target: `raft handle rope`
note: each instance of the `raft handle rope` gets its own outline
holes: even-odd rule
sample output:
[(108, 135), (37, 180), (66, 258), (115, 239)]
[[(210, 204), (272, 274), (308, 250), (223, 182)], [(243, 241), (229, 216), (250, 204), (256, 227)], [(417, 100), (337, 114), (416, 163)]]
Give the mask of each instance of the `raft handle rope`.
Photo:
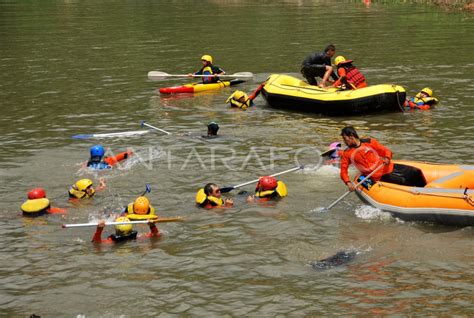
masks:
[[(416, 195), (423, 195), (437, 197), (451, 198), (458, 199), (463, 199), (467, 201), (471, 204), (474, 205), (474, 200), (467, 192), (468, 189), (466, 188), (465, 192), (462, 197), (458, 196), (457, 193), (453, 193), (453, 195), (434, 194), (432, 193), (424, 193), (416, 191), (416, 192), (405, 189), (400, 188), (391, 186), (383, 183), (384, 182), (378, 182), (377, 184), (378, 186), (405, 192)], [(435, 190), (437, 188), (431, 188)]]
[(468, 189), (468, 187), (466, 187), (464, 193), (464, 198), (466, 201), (468, 203), (473, 206), (474, 206), (474, 199), (467, 193)]
[[(402, 111), (403, 112), (405, 112), (404, 106), (400, 104), (400, 100), (399, 95), (400, 92), (397, 90), (396, 89), (396, 93), (397, 103), (398, 105)], [(391, 86), (394, 87), (395, 90), (395, 85), (393, 85)]]

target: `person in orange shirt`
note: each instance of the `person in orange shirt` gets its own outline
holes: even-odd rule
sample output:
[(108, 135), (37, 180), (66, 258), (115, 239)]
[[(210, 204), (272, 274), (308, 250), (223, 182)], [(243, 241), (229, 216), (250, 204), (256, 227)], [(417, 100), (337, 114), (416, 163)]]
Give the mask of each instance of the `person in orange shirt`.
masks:
[(367, 84), (364, 76), (359, 70), (359, 69), (352, 64), (353, 60), (347, 60), (342, 56), (337, 56), (335, 59), (335, 64), (337, 68), (337, 72), (339, 79), (331, 86), (336, 87), (340, 87), (344, 85), (346, 86), (346, 89), (357, 89), (367, 87)]
[(348, 175), (348, 166), (353, 163), (362, 175), (368, 175), (382, 164), (384, 167), (372, 175), (371, 179), (374, 181), (380, 181), (402, 185), (422, 187), (426, 185), (426, 181), (420, 169), (401, 164), (395, 164), (391, 162), (392, 156), (392, 152), (381, 144), (374, 138), (366, 138), (360, 139), (355, 129), (351, 126), (342, 128), (341, 135), (347, 147), (342, 154), (340, 165), (340, 177), (347, 186), (350, 191), (354, 191), (355, 187)]
[[(155, 224), (153, 219), (151, 219), (147, 222), (150, 228), (150, 232), (145, 234), (138, 235), (137, 231), (133, 231), (132, 224), (120, 224), (115, 226), (116, 233), (108, 236), (105, 240), (101, 238), (102, 232), (105, 226), (105, 219), (98, 222), (97, 228), (92, 238), (92, 242), (97, 243), (115, 243), (124, 242), (129, 240), (133, 240), (137, 239), (154, 237), (159, 238), (161, 234)], [(117, 222), (131, 222), (127, 217), (120, 217), (115, 220)]]

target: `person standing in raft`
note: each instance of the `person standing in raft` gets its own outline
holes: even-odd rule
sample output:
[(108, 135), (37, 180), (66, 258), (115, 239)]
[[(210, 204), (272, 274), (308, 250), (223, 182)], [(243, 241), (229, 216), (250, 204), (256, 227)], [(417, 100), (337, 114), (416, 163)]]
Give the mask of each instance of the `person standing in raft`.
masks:
[(104, 178), (100, 178), (100, 183), (97, 189), (96, 190), (93, 188), (93, 182), (89, 179), (82, 179), (78, 181), (72, 186), (70, 188), (68, 192), (70, 201), (71, 200), (88, 199), (94, 196), (96, 191), (101, 191), (102, 190), (106, 187)]
[[(381, 165), (385, 166), (372, 175), (371, 181), (382, 181), (402, 185), (423, 187), (426, 183), (425, 179), (420, 169), (400, 164), (395, 164), (391, 162), (392, 156), (392, 152), (381, 144), (374, 138), (366, 138), (360, 139), (355, 129), (351, 126), (346, 126), (341, 131), (341, 135), (347, 147), (342, 153), (340, 164), (340, 177), (347, 186), (350, 191), (354, 191), (355, 187), (348, 175), (348, 166), (353, 163), (362, 175), (368, 175)], [(365, 184), (371, 184), (368, 179)]]
[[(314, 53), (306, 57), (302, 63), (301, 72), (306, 79), (310, 85), (317, 85), (322, 88), (326, 86), (326, 81), (327, 83), (330, 77), (337, 81), (337, 77), (333, 71), (331, 59), (335, 54), (336, 49), (334, 45), (330, 44), (325, 48), (324, 52), (318, 53)], [(318, 85), (316, 77), (321, 77), (322, 79), (321, 83)], [(333, 83), (331, 81), (328, 82)]]
[[(158, 229), (154, 223), (154, 220), (150, 219), (148, 223), (151, 232), (145, 234), (139, 235), (137, 231), (133, 231), (132, 224), (127, 224), (115, 225), (116, 233), (109, 236), (105, 239), (101, 238), (103, 230), (105, 226), (105, 220), (99, 221), (95, 232), (92, 238), (92, 242), (97, 243), (118, 243), (136, 239), (156, 237), (157, 238), (162, 237)], [(115, 220), (117, 222), (131, 222), (127, 217), (120, 217)]]
[(345, 89), (357, 89), (367, 87), (367, 84), (364, 75), (360, 73), (359, 69), (352, 64), (353, 60), (347, 60), (342, 56), (337, 56), (335, 59), (335, 64), (337, 68), (337, 71), (339, 78), (332, 86), (335, 87), (345, 87)]
[(87, 167), (99, 170), (112, 168), (112, 166), (116, 165), (118, 162), (126, 159), (134, 153), (132, 151), (128, 151), (120, 153), (113, 157), (109, 157), (103, 158), (105, 153), (103, 146), (99, 145), (95, 145), (90, 148), (90, 158), (87, 163)]
[(21, 205), (21, 209), (23, 213), (23, 216), (29, 217), (33, 217), (40, 216), (46, 214), (62, 214), (66, 212), (66, 209), (61, 208), (51, 207), (50, 202), (46, 197), (45, 189), (41, 188), (35, 188), (28, 192), (27, 197), (29, 198)]
[(260, 178), (255, 189), (255, 195), (250, 195), (252, 196), (247, 197), (247, 202), (264, 202), (272, 200), (277, 200), (287, 196), (287, 189), (285, 184), (281, 181), (277, 181), (274, 177), (270, 176), (264, 176)]
[(205, 136), (201, 136), (202, 138), (209, 139), (213, 139), (218, 137), (218, 135), (219, 125), (215, 122), (210, 122), (207, 127), (207, 135)]
[(131, 203), (126, 207), (124, 212), (126, 217), (132, 220), (141, 220), (152, 219), (157, 218), (154, 207), (151, 205), (149, 199), (144, 196), (139, 196), (135, 201)]
[(433, 96), (433, 90), (428, 87), (424, 87), (420, 92), (415, 95), (415, 97), (407, 99), (404, 104), (404, 108), (405, 107), (412, 109), (416, 109), (425, 110), (429, 109), (433, 106), (438, 103), (438, 99), (434, 97)]
[(224, 75), (225, 71), (221, 68), (212, 64), (213, 60), (212, 56), (208, 55), (204, 55), (201, 57), (201, 61), (203, 65), (201, 69), (193, 73), (189, 73), (188, 76), (191, 77), (194, 75), (210, 75), (202, 77), (202, 80), (204, 84), (211, 83), (216, 83), (220, 80), (219, 79), (218, 75)]
[(196, 202), (200, 207), (204, 208), (209, 209), (217, 207), (233, 207), (233, 200), (229, 198), (223, 199), (222, 200), (220, 188), (216, 184), (212, 183), (207, 183), (204, 188), (199, 189), (196, 195)]

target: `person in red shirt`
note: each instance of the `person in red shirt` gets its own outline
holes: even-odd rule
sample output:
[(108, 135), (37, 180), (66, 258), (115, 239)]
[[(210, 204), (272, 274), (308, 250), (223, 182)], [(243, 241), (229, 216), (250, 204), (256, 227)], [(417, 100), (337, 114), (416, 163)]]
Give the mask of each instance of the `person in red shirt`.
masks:
[[(130, 240), (145, 238), (149, 238), (153, 237), (160, 238), (161, 234), (155, 224), (153, 219), (151, 219), (147, 222), (150, 228), (150, 232), (145, 234), (138, 235), (138, 231), (133, 231), (132, 224), (125, 224), (115, 225), (116, 233), (108, 236), (105, 240), (101, 238), (102, 232), (105, 226), (105, 219), (98, 222), (97, 228), (92, 238), (92, 242), (97, 243), (115, 243), (124, 242)], [(115, 220), (117, 222), (131, 222), (127, 217), (120, 217)]]
[(353, 163), (362, 175), (368, 175), (381, 165), (385, 166), (372, 175), (371, 179), (374, 181), (382, 181), (402, 185), (422, 187), (426, 185), (426, 181), (420, 169), (402, 164), (394, 164), (391, 162), (392, 156), (392, 152), (381, 144), (374, 138), (366, 138), (360, 139), (355, 129), (351, 126), (347, 126), (341, 130), (341, 135), (347, 147), (342, 153), (340, 165), (340, 177), (347, 186), (350, 191), (354, 191), (355, 187), (348, 175), (348, 166)]

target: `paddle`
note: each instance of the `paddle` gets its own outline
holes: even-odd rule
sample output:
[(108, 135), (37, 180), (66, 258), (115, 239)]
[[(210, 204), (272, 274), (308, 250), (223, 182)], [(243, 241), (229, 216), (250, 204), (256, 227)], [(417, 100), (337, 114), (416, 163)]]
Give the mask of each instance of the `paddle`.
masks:
[(125, 137), (141, 135), (148, 133), (150, 131), (144, 130), (141, 130), (137, 131), (131, 131), (121, 132), (109, 133), (89, 134), (81, 134), (72, 136), (73, 139), (81, 139), (100, 138), (121, 137)]
[[(177, 217), (171, 217), (163, 218), (151, 219), (152, 221), (156, 223), (173, 222), (183, 221), (184, 219), (185, 218), (179, 216)], [(88, 223), (68, 224), (64, 224), (63, 223), (62, 228), (68, 228), (85, 227), (89, 227), (96, 226), (100, 223), (94, 222), (96, 223)], [(149, 220), (140, 220), (140, 221), (118, 222), (106, 222), (105, 225), (113, 225), (132, 224), (145, 224), (149, 223)]]
[(164, 130), (151, 125), (146, 123), (147, 122), (143, 121), (141, 123), (141, 127), (145, 126), (156, 130), (167, 134), (170, 135), (171, 133)]
[[(339, 202), (346, 196), (350, 193), (351, 193), (351, 191), (347, 191), (335, 201), (330, 205), (326, 208), (323, 207), (321, 211), (328, 211)], [(365, 180), (369, 178), (384, 166), (386, 164), (382, 164), (379, 166), (368, 175), (355, 185), (355, 189), (356, 188), (362, 184)]]
[[(247, 185), (258, 182), (259, 180), (260, 179), (256, 179), (254, 180), (240, 184), (233, 186), (222, 188), (220, 189), (221, 193), (226, 193), (231, 191), (234, 189)], [(297, 166), (299, 167), (295, 167), (269, 176), (273, 177), (284, 174), (290, 172), (299, 170), (304, 168), (304, 166)]]
[[(157, 71), (151, 71), (149, 72), (148, 73), (148, 78), (152, 80), (156, 80), (163, 79), (167, 77), (190, 77), (190, 76), (186, 74), (169, 74), (165, 72)], [(250, 72), (240, 72), (232, 74), (216, 75), (220, 78), (237, 78), (235, 77), (244, 78), (251, 78), (255, 75), (254, 74)], [(191, 77), (209, 77), (214, 75), (192, 75)]]
[(151, 188), (149, 184), (146, 184), (146, 188), (145, 191), (139, 196), (143, 196), (147, 193), (150, 193), (151, 192)]

